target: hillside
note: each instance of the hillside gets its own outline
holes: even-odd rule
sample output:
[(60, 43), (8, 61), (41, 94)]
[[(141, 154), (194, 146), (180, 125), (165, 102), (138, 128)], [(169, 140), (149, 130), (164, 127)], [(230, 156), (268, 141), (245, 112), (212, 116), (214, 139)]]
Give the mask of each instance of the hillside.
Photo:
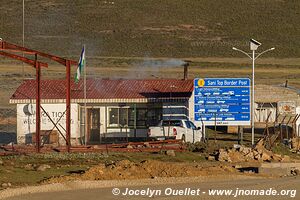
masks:
[[(130, 57), (136, 56), (141, 57), (243, 57), (230, 49), (233, 45), (247, 51), (249, 38), (254, 38), (263, 43), (262, 50), (275, 46), (277, 51), (270, 53), (268, 57), (279, 57), (294, 58), (300, 56), (300, 1), (296, 0), (206, 0), (112, 0), (108, 1), (88, 0), (25, 0), (25, 42), (26, 46), (59, 55), (70, 56), (78, 56), (83, 43), (87, 45), (88, 55), (92, 57), (103, 56)], [(22, 1), (0, 0), (1, 4), (0, 11), (0, 37), (10, 42), (22, 44)]]

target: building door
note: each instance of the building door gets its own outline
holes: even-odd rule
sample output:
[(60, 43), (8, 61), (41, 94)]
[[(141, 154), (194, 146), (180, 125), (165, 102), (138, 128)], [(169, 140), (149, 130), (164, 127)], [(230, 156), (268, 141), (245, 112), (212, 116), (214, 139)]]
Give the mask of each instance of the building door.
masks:
[(88, 141), (93, 143), (98, 142), (100, 142), (100, 108), (89, 108), (90, 109), (87, 109), (88, 119), (87, 123)]

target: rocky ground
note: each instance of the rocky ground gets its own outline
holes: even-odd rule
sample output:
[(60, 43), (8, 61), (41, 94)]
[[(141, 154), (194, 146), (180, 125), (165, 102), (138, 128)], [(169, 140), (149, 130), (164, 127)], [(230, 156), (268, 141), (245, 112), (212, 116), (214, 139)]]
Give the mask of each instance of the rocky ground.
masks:
[(232, 166), (223, 165), (219, 165), (205, 166), (200, 164), (186, 163), (163, 162), (154, 160), (146, 160), (139, 162), (132, 162), (128, 160), (123, 160), (118, 162), (113, 162), (104, 164), (100, 164), (91, 168), (85, 172), (78, 172), (78, 174), (74, 174), (69, 176), (65, 176), (53, 177), (42, 182), (45, 183), (59, 183), (67, 181), (84, 180), (117, 180), (140, 179), (154, 179), (160, 177), (194, 177), (214, 175), (229, 174), (237, 174), (240, 172)]
[(291, 160), (289, 156), (285, 155), (276, 154), (270, 150), (267, 150), (264, 146), (264, 141), (265, 140), (261, 139), (254, 148), (246, 147), (242, 145), (234, 145), (234, 147), (229, 149), (220, 149), (216, 152), (208, 157), (209, 160), (217, 160), (223, 162), (246, 162), (250, 161), (267, 162), (290, 162)]

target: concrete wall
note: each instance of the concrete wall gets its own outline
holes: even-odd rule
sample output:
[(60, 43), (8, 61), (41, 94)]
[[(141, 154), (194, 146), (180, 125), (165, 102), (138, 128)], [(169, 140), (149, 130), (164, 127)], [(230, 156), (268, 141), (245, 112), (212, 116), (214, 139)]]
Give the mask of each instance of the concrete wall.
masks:
[[(17, 104), (17, 141), (19, 144), (30, 143), (32, 134), (36, 132), (36, 119), (35, 112), (36, 114), (35, 108), (36, 108), (35, 104)], [(43, 104), (41, 105), (51, 118), (55, 122), (59, 121), (57, 125), (61, 131), (61, 132), (65, 134), (66, 124), (66, 116), (64, 113), (66, 109), (66, 104)], [(79, 137), (79, 130), (78, 109), (78, 104), (71, 104), (71, 138), (73, 139)], [(46, 114), (41, 110), (41, 130), (52, 130), (54, 126), (53, 124)], [(58, 130), (55, 127), (54, 130)], [(59, 122), (60, 116), (61, 118)]]

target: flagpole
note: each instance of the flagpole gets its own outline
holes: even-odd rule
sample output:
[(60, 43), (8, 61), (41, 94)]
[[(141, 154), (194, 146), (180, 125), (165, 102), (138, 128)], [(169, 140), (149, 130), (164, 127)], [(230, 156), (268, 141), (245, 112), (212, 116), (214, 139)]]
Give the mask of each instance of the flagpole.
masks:
[[(87, 117), (88, 113), (87, 115), (86, 100), (86, 94), (87, 96), (86, 91), (86, 59), (84, 61), (84, 67), (83, 65), (84, 71), (84, 106), (85, 124), (84, 129), (85, 145), (87, 145), (87, 139), (88, 141), (87, 134), (87, 120), (88, 122)], [(86, 52), (86, 49), (84, 44), (84, 48), (83, 46), (85, 52), (84, 53)], [(86, 57), (86, 53), (85, 56)]]

